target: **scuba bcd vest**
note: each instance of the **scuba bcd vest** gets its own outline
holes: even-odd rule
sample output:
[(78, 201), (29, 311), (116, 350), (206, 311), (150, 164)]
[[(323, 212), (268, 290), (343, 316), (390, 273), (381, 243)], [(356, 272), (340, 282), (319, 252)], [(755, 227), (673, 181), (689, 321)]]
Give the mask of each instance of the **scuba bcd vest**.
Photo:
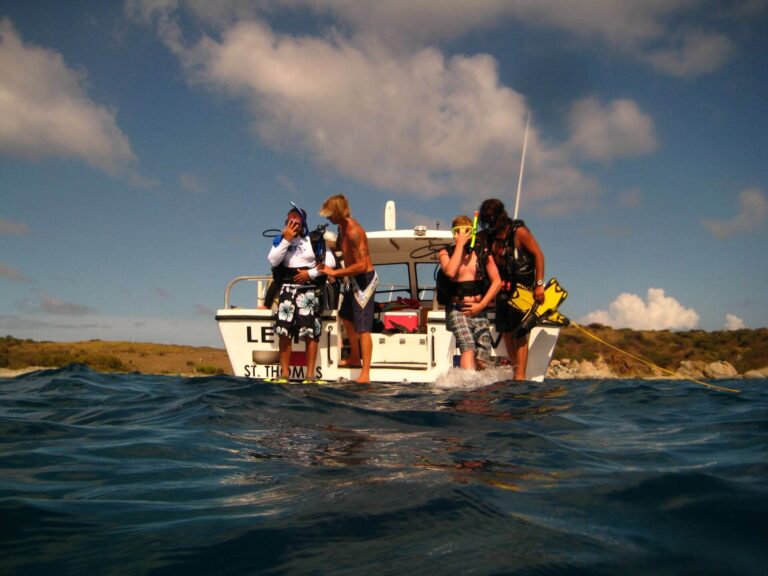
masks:
[[(485, 293), (489, 284), (485, 268), (486, 259), (489, 253), (485, 249), (485, 244), (481, 235), (477, 235), (474, 248), (469, 249), (469, 244), (465, 245), (465, 249), (476, 253), (477, 257), (476, 276), (476, 280), (468, 282), (454, 282), (443, 272), (439, 264), (436, 269), (435, 280), (435, 288), (438, 303), (445, 306), (455, 297), (469, 296)], [(455, 249), (455, 244), (445, 248), (450, 258)]]
[[(270, 284), (264, 296), (264, 304), (267, 308), (271, 307), (283, 284), (291, 280), (296, 273), (296, 269), (292, 269), (282, 264), (272, 268), (272, 272), (273, 280)], [(315, 256), (315, 260), (316, 264), (324, 263), (327, 249), (324, 235), (327, 225), (320, 225), (309, 233), (309, 240)], [(325, 296), (325, 287), (327, 280), (326, 275), (321, 275), (311, 281)], [(282, 240), (282, 235), (278, 235), (273, 242), (273, 245), (278, 245)], [(321, 298), (321, 309), (328, 302), (323, 302), (324, 298)]]
[[(510, 221), (508, 232), (502, 241), (501, 249), (493, 251), (495, 261), (500, 273), (502, 280), (514, 282), (512, 284), (520, 284), (532, 286), (535, 278), (535, 263), (531, 254), (524, 248), (520, 247), (515, 255), (515, 236), (518, 229), (525, 226), (524, 221), (519, 219)], [(492, 246), (489, 246), (488, 250), (492, 251)]]

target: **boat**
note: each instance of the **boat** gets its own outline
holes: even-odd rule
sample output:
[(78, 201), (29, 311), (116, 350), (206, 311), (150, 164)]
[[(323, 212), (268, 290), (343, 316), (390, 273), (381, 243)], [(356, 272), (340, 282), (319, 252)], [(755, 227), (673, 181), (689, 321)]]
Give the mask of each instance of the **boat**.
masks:
[[(432, 383), (458, 364), (459, 353), (453, 335), (446, 327), (444, 307), (438, 303), (435, 287), (435, 280), (439, 249), (454, 242), (450, 231), (417, 226), (412, 229), (397, 229), (394, 201), (386, 204), (384, 230), (367, 232), (370, 256), (380, 279), (375, 296), (377, 315), (373, 333), (373, 351), (370, 375), (372, 381), (387, 383)], [(223, 308), (217, 310), (216, 317), (234, 375), (254, 379), (276, 378), (280, 375), (278, 340), (273, 328), (274, 311), (264, 306), (264, 298), (272, 275), (237, 276), (226, 285)], [(319, 345), (315, 378), (331, 382), (353, 380), (358, 376), (359, 368), (342, 366), (344, 337), (342, 324), (336, 304), (324, 310), (320, 317), (322, 329)], [(529, 336), (529, 353), (525, 379), (536, 382), (544, 381), (559, 334), (560, 325), (543, 322), (533, 328)], [(303, 340), (293, 343), (291, 361), (291, 379), (302, 380), (306, 378), (306, 359)], [(492, 364), (502, 364), (507, 356), (503, 340), (492, 327)], [(233, 304), (236, 290), (239, 298), (247, 298), (253, 303), (250, 307)], [(492, 307), (488, 315), (493, 318)]]

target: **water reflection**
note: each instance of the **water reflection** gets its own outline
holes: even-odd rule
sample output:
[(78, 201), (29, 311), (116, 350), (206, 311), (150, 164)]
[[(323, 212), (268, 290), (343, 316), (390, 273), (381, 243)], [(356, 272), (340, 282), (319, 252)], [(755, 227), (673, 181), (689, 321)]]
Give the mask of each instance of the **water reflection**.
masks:
[(531, 383), (522, 384), (509, 380), (499, 382), (473, 390), (455, 393), (441, 403), (443, 409), (454, 410), (459, 413), (475, 414), (503, 420), (508, 419), (525, 419), (531, 416), (547, 414), (551, 412), (566, 411), (572, 407), (572, 402), (556, 402), (550, 403), (545, 401), (561, 399), (568, 394), (567, 387), (560, 385), (546, 385)]

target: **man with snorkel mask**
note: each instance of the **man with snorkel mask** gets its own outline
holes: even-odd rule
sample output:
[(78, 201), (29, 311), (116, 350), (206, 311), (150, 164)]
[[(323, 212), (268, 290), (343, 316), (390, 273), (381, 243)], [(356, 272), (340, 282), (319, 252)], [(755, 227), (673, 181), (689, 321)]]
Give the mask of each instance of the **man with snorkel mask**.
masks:
[(521, 284), (533, 290), (535, 300), (541, 305), (544, 301), (544, 256), (534, 236), (521, 220), (511, 220), (505, 210), (503, 202), (497, 199), (488, 199), (483, 202), (479, 211), (480, 223), (484, 226), (482, 243), (494, 258), (502, 281), (501, 288), (496, 297), (495, 327), (502, 336), (507, 350), (509, 360), (515, 369), (514, 380), (525, 380), (528, 352), (528, 330), (521, 325), (524, 314), (513, 307), (509, 302), (516, 285)]
[(319, 262), (310, 238), (306, 212), (291, 201), (292, 207), (289, 211), (281, 235), (274, 239), (268, 258), (274, 272), (274, 280), (280, 287), (277, 314), (275, 320), (275, 332), (279, 338), (279, 354), (281, 369), (280, 378), (270, 380), (279, 383), (287, 383), (290, 378), (290, 364), (293, 338), (305, 339), (306, 344), (306, 362), (307, 369), (305, 383), (320, 383), (315, 372), (318, 343), (321, 332), (319, 283), (325, 273), (320, 270), (323, 266), (331, 270), (336, 264), (332, 250), (325, 250), (323, 262)]
[[(481, 257), (474, 248), (477, 220), (473, 223), (467, 215), (458, 215), (451, 223), (456, 246), (440, 250), (439, 255), (440, 266), (443, 272), (451, 281), (450, 300), (446, 305), (446, 327), (453, 333), (460, 352), (460, 368), (470, 370), (485, 368), (490, 357), (492, 342), (489, 323), (485, 310), (488, 305), (492, 303), (501, 286), (501, 280), (493, 256)], [(488, 280), (488, 289), (482, 277)]]

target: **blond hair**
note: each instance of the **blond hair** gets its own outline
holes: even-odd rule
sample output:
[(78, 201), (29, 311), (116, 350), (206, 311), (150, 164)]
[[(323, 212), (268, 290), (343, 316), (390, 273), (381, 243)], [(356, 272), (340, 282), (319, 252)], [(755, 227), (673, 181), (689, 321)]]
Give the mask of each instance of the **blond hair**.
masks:
[(473, 226), (472, 220), (468, 216), (464, 215), (458, 215), (453, 219), (452, 224), (452, 228), (460, 226)]
[(323, 204), (319, 213), (322, 216), (328, 218), (342, 219), (350, 217), (350, 211), (347, 199), (344, 195), (340, 194), (327, 198)]

